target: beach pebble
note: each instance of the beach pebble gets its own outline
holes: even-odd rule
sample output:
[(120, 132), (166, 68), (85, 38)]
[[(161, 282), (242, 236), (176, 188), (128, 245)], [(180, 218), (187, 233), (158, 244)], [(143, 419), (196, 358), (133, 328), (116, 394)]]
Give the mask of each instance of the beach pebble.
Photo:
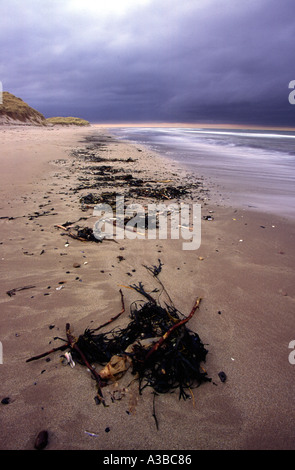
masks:
[(10, 397), (6, 397), (1, 400), (1, 404), (6, 405), (10, 403), (11, 403), (11, 401)]
[(288, 296), (288, 294), (285, 290), (281, 289), (279, 291), (282, 296)]
[(222, 371), (218, 373), (218, 375), (221, 381), (222, 382), (224, 383), (225, 382), (227, 378), (226, 374)]
[(34, 445), (35, 449), (40, 450), (44, 449), (47, 446), (48, 442), (48, 431), (44, 430), (42, 431), (40, 431), (35, 440), (35, 444)]
[(74, 268), (78, 268), (82, 266), (78, 263), (74, 263), (73, 266)]

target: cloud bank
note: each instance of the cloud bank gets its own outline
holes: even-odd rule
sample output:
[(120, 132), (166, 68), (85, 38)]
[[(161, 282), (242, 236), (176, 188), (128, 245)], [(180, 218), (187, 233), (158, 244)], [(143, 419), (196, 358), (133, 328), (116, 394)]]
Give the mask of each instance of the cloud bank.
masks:
[(295, 23), (293, 19), (294, 0), (248, 0), (244, 2), (229, 0), (109, 0), (106, 6), (101, 0), (42, 0), (12, 0), (2, 3), (0, 36), (1, 52), (0, 78), (4, 89), (20, 97), (48, 117), (59, 115), (79, 116), (94, 122), (141, 122), (145, 121), (235, 123), (295, 126), (295, 107), (288, 102), (288, 83), (295, 78), (293, 40), (295, 36)]

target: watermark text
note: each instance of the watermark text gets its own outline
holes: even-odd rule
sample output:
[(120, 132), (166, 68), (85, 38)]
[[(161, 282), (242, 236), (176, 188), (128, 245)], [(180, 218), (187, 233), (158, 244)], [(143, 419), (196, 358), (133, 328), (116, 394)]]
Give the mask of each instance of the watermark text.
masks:
[(289, 358), (289, 363), (293, 365), (295, 365), (295, 340), (291, 340), (293, 341), (290, 341), (289, 345), (289, 349), (293, 349), (292, 350), (289, 355), (288, 360)]
[(92, 216), (99, 217), (99, 220), (95, 222), (93, 231), (94, 235), (97, 239), (143, 239), (183, 239), (182, 250), (196, 250), (200, 247), (201, 241), (201, 205), (196, 203), (192, 204), (179, 204), (175, 203), (167, 204), (161, 203), (157, 204), (151, 203), (146, 206), (139, 204), (130, 204), (125, 207), (124, 200), (124, 196), (117, 195), (116, 198), (116, 203), (115, 207), (104, 203), (95, 205)]
[(295, 104), (295, 80), (291, 80), (293, 81), (290, 81), (288, 87), (289, 89), (293, 89), (294, 90), (290, 92), (289, 95), (288, 100), (289, 98), (289, 103), (293, 105)]

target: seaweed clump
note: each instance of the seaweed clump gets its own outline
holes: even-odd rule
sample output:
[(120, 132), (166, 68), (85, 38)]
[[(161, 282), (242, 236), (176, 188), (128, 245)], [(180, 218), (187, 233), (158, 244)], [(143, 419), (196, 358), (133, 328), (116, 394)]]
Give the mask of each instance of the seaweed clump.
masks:
[[(125, 328), (115, 327), (106, 332), (99, 331), (114, 322), (125, 312), (124, 297), (120, 289), (122, 307), (121, 311), (105, 323), (93, 329), (88, 328), (76, 339), (71, 333), (69, 324), (66, 325), (67, 339), (63, 345), (40, 355), (30, 358), (27, 362), (38, 359), (58, 350), (71, 349), (72, 359), (90, 369), (97, 386), (96, 402), (105, 404), (103, 388), (121, 378), (129, 370), (133, 376), (132, 382), (136, 379), (139, 385), (139, 395), (147, 387), (151, 387), (155, 397), (158, 393), (170, 393), (179, 390), (179, 399), (191, 398), (193, 388), (211, 380), (202, 365), (205, 361), (208, 352), (198, 334), (187, 327), (188, 322), (200, 306), (201, 299), (197, 298), (189, 315), (185, 316), (171, 304), (164, 307), (157, 302), (151, 294), (145, 291), (143, 284), (127, 286), (134, 289), (145, 297), (146, 301), (132, 303), (130, 310), (130, 321)], [(159, 261), (159, 266), (147, 267), (157, 281), (163, 286), (158, 276), (163, 264)], [(103, 368), (98, 372), (93, 364), (98, 364)]]
[[(130, 310), (130, 321), (125, 328), (116, 327), (107, 332), (101, 333), (97, 332), (106, 324), (94, 329), (86, 329), (83, 334), (79, 336), (76, 343), (79, 349), (82, 350), (89, 363), (96, 363), (105, 367), (99, 373), (104, 385), (121, 377), (130, 367), (131, 373), (139, 380), (139, 394), (148, 386), (152, 388), (155, 393), (165, 393), (179, 390), (179, 399), (191, 397), (191, 389), (211, 380), (201, 364), (206, 361), (206, 356), (208, 352), (197, 333), (189, 329), (186, 324), (199, 307), (201, 299), (197, 299), (190, 314), (186, 317), (173, 306), (167, 304), (165, 308), (157, 303), (150, 294), (145, 292), (143, 285), (139, 282), (139, 285), (130, 286), (147, 297), (147, 301), (141, 305), (134, 304)], [(81, 362), (80, 354), (74, 349), (73, 356), (77, 362)], [(115, 320), (111, 319), (107, 324)]]

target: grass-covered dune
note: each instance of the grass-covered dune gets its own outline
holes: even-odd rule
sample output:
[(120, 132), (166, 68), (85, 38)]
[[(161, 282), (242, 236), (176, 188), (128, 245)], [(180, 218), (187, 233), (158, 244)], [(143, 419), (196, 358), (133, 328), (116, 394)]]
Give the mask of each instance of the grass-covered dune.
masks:
[(46, 119), (47, 124), (58, 125), (68, 125), (87, 126), (91, 124), (87, 121), (83, 119), (75, 117), (52, 117)]
[(45, 118), (43, 114), (31, 107), (21, 99), (6, 91), (4, 91), (2, 95), (2, 104), (0, 101), (0, 125), (36, 125), (49, 126), (58, 125), (69, 126), (73, 125), (80, 126), (90, 126), (89, 122), (83, 119), (75, 117), (57, 117)]
[(39, 112), (31, 107), (21, 99), (6, 91), (4, 91), (2, 97), (2, 105), (0, 102), (0, 124), (13, 124), (42, 125), (46, 125), (46, 120), (44, 116)]

